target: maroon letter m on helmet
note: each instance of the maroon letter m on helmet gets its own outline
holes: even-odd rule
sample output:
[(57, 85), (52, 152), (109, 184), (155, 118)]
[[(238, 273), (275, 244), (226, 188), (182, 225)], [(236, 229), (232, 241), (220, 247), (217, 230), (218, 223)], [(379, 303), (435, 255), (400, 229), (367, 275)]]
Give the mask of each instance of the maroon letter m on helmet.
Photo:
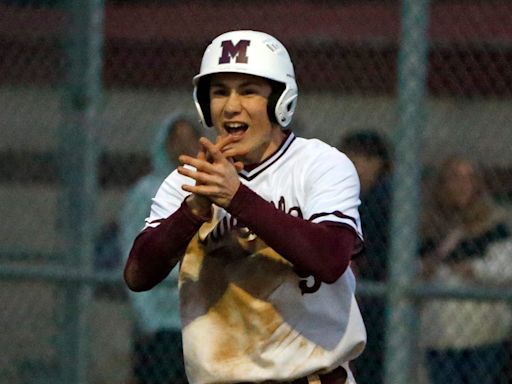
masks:
[(240, 40), (235, 46), (231, 40), (227, 40), (221, 42), (222, 48), (222, 54), (219, 60), (219, 64), (226, 64), (230, 62), (232, 58), (236, 58), (236, 63), (242, 63), (247, 64), (248, 62), (247, 52), (247, 48), (250, 44), (250, 40)]

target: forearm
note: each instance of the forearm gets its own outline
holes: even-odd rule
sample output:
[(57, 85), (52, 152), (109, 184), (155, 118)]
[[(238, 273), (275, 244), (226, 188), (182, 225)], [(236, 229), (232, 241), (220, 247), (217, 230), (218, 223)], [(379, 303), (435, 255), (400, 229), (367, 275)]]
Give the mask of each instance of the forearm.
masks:
[(141, 232), (134, 241), (124, 271), (124, 279), (129, 288), (134, 291), (142, 291), (149, 290), (165, 278), (182, 257), (188, 244), (201, 225), (203, 224), (204, 220), (192, 214), (184, 202), (181, 207), (167, 218), (162, 220), (158, 226), (154, 228), (150, 227)]
[(314, 223), (301, 218), (290, 215), (278, 209), (245, 186), (241, 185), (227, 209), (231, 214), (255, 233), (277, 252), (292, 263), (298, 271), (315, 276), (325, 282), (331, 283), (337, 280), (348, 267), (357, 239), (355, 231), (344, 225), (331, 222), (327, 223)]

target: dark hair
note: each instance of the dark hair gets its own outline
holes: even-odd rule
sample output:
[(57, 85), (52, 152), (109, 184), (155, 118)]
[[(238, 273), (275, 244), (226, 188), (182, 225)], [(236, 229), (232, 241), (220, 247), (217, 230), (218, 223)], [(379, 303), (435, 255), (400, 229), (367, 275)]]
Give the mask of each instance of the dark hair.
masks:
[(392, 169), (392, 155), (390, 147), (386, 139), (376, 131), (372, 130), (363, 130), (351, 133), (343, 137), (339, 145), (339, 149), (344, 152), (348, 152), (359, 153), (368, 156), (380, 158), (384, 163), (383, 168), (384, 172), (389, 173)]
[(271, 122), (280, 125), (280, 122), (277, 121), (275, 110), (278, 101), (287, 86), (283, 83), (268, 79), (265, 79), (270, 83), (271, 89), (271, 93), (268, 99), (267, 109), (267, 113)]
[(210, 100), (209, 91), (211, 79), (210, 75), (200, 78), (197, 84), (197, 99), (201, 107), (203, 115), (204, 121), (208, 127), (212, 126), (210, 104)]

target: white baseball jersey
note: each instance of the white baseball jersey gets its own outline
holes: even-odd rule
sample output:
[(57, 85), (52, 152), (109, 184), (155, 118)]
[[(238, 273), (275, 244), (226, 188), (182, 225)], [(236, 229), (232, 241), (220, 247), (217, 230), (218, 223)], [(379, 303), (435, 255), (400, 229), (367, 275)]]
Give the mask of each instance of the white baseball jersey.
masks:
[[(357, 357), (364, 348), (366, 337), (364, 325), (354, 296), (355, 278), (349, 267), (339, 279), (332, 284), (322, 283), (313, 291), (303, 292), (299, 286), (305, 282), (293, 271), (293, 266), (222, 208), (215, 207), (212, 221), (204, 224), (190, 242), (180, 266), (180, 293), (184, 351), (187, 373), (191, 384), (213, 384), (271, 380), (290, 380), (324, 370), (328, 371)], [(362, 233), (358, 211), (359, 199), (359, 182), (355, 168), (348, 158), (336, 149), (318, 140), (300, 138), (291, 133), (273, 155), (249, 171), (243, 170), (239, 175), (242, 183), (278, 208), (290, 214), (315, 222), (329, 221), (342, 223), (352, 228), (357, 234), (361, 245)], [(147, 226), (157, 226), (159, 220), (167, 217), (179, 208), (187, 194), (180, 188), (184, 184), (193, 184), (193, 180), (180, 175), (175, 170), (163, 183), (154, 200)], [(313, 286), (313, 278), (309, 277), (308, 286)], [(293, 242), (293, 237), (282, 240)]]

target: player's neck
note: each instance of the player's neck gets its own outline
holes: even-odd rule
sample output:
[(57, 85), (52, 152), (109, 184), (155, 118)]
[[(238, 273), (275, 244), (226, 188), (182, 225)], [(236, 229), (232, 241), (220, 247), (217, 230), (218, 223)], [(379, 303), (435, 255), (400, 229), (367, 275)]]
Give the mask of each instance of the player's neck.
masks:
[(268, 152), (257, 161), (252, 161), (244, 162), (244, 170), (249, 171), (250, 171), (257, 167), (275, 154), (281, 148), (288, 137), (291, 133), (291, 131), (289, 130), (281, 130), (280, 128), (280, 140), (277, 146), (272, 150)]

